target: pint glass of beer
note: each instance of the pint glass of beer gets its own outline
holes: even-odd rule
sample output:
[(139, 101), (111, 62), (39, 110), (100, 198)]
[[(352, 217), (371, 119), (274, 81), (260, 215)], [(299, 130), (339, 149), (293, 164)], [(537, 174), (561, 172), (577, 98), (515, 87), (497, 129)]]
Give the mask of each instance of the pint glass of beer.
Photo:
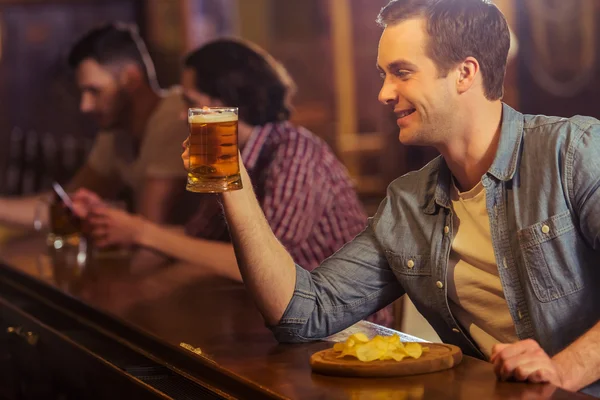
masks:
[[(34, 220), (34, 229), (39, 232), (46, 232), (46, 239), (48, 260), (54, 268), (59, 268), (62, 270), (67, 271), (74, 276), (79, 276), (88, 265), (91, 247), (88, 244), (88, 239), (84, 232), (83, 226), (83, 222), (68, 209), (54, 193), (51, 197), (40, 199), (35, 211)], [(42, 216), (47, 214), (48, 219), (46, 224)], [(41, 271), (42, 266), (38, 265)], [(43, 275), (47, 275), (46, 271)]]
[[(73, 214), (60, 200), (55, 194), (48, 197), (41, 198), (36, 206), (34, 216), (34, 230), (40, 232), (47, 231), (47, 242), (49, 246), (58, 249), (68, 244), (76, 244), (83, 235), (82, 226), (82, 221)], [(47, 210), (48, 219), (46, 227), (41, 216), (45, 214)]]
[(189, 108), (188, 113), (188, 120), (190, 136), (189, 141), (189, 164), (187, 184), (187, 191), (207, 193), (221, 192), (241, 189), (242, 185), (239, 168), (238, 149), (238, 108), (208, 107), (206, 108)]

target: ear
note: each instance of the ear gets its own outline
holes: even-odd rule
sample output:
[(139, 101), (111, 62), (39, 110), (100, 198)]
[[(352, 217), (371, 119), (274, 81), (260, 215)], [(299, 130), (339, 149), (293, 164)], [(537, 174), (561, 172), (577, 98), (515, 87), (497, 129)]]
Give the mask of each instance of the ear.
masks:
[(480, 74), (480, 66), (477, 60), (473, 57), (467, 57), (463, 62), (458, 65), (457, 70), (458, 73), (456, 83), (457, 91), (460, 95), (466, 92), (475, 84), (477, 79)]
[(125, 64), (121, 69), (119, 73), (119, 82), (122, 87), (131, 92), (136, 90), (143, 84), (145, 79), (143, 74), (139, 67), (135, 65), (131, 64)]

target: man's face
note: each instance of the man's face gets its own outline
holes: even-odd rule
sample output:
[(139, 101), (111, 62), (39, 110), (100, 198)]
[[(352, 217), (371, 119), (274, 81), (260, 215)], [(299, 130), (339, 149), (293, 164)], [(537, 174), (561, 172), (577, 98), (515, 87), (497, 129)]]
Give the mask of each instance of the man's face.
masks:
[(103, 66), (93, 59), (87, 59), (80, 63), (76, 70), (76, 80), (81, 93), (80, 108), (81, 112), (92, 117), (97, 123), (101, 129), (111, 129), (123, 127), (125, 121), (128, 116), (131, 103), (131, 98), (127, 92), (120, 86), (117, 78), (114, 72)]
[(384, 80), (379, 96), (379, 101), (393, 108), (400, 130), (399, 139), (403, 144), (424, 145), (434, 145), (444, 140), (445, 133), (450, 130), (452, 115), (456, 100), (455, 77), (451, 70), (446, 78), (441, 78), (435, 64), (426, 54), (428, 36), (425, 29), (427, 23), (421, 18), (415, 18), (387, 27), (380, 38), (378, 56), (378, 67)]
[(185, 109), (182, 111), (181, 118), (187, 121), (188, 115), (188, 108), (197, 108), (221, 106), (222, 104), (218, 101), (199, 91), (196, 86), (196, 73), (194, 69), (186, 67), (182, 72), (181, 83), (182, 91), (182, 95), (185, 105)]

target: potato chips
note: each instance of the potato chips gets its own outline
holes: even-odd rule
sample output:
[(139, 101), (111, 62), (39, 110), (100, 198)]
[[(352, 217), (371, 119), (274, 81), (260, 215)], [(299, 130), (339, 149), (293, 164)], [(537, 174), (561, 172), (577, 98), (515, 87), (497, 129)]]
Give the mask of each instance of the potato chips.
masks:
[(338, 358), (349, 356), (355, 357), (361, 361), (366, 362), (377, 360), (391, 360), (400, 361), (407, 357), (418, 359), (427, 348), (422, 346), (418, 343), (409, 343), (403, 344), (397, 334), (390, 336), (383, 336), (377, 335), (371, 340), (363, 333), (357, 333), (352, 335), (343, 343), (336, 343), (333, 348), (335, 352), (339, 352)]

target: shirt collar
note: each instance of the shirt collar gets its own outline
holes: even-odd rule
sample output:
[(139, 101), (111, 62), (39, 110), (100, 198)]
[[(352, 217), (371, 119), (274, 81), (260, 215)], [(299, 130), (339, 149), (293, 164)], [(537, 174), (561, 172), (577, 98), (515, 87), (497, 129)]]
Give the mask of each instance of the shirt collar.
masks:
[(516, 111), (507, 105), (503, 103), (502, 125), (500, 138), (497, 152), (494, 161), (487, 172), (500, 180), (507, 181), (512, 179), (516, 171), (522, 142), (524, 121), (523, 114)]

